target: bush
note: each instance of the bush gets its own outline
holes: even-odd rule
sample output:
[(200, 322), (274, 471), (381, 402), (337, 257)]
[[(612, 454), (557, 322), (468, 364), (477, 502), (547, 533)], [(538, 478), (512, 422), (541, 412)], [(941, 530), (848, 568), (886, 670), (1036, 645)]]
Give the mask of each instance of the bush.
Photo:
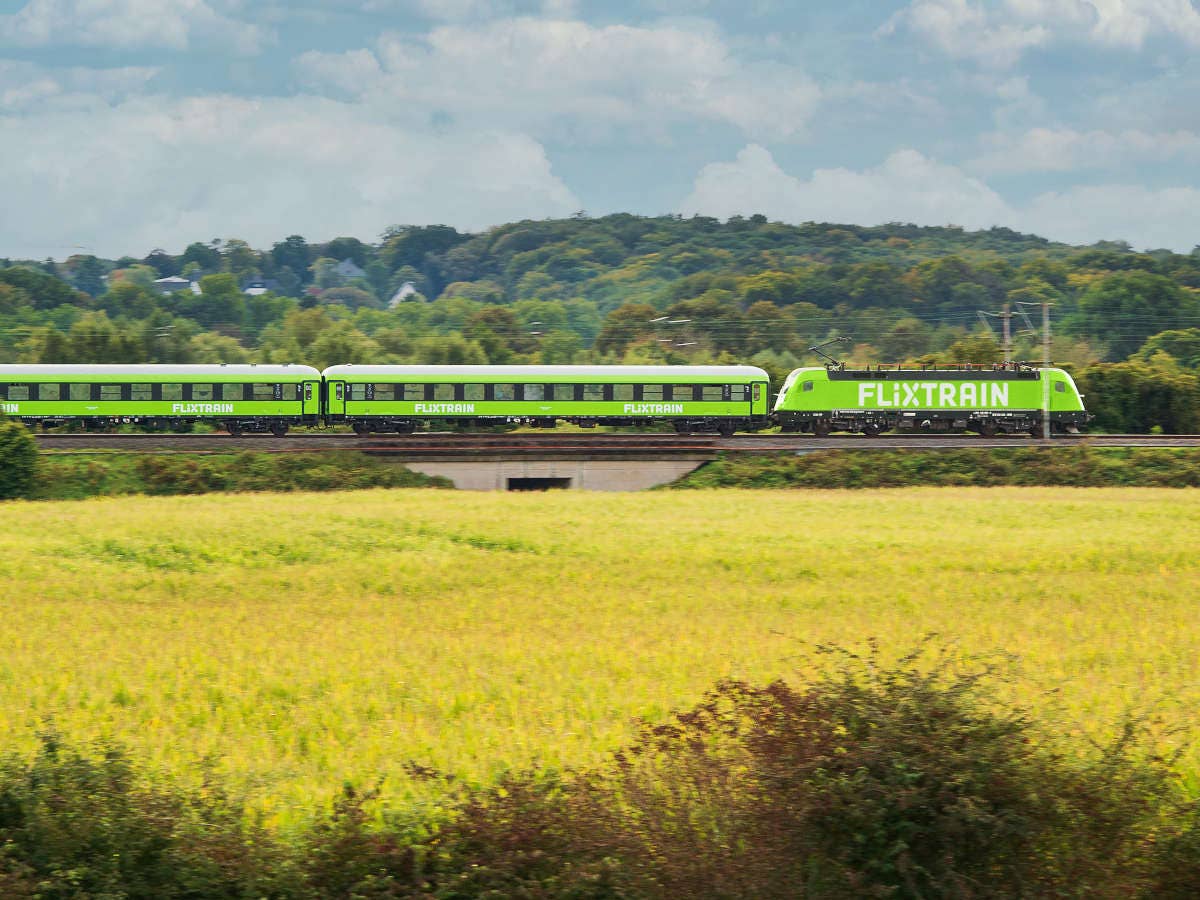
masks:
[(368, 810), (372, 796), (348, 788), (332, 812), (288, 846), (249, 822), (246, 812), (211, 785), (192, 798), (140, 786), (125, 755), (111, 750), (89, 756), (65, 749), (50, 735), (33, 761), (0, 763), (0, 897), (530, 898), (859, 898), (1079, 896), (1098, 897), (1192, 897), (1200, 886), (1200, 807), (1181, 801), (1169, 761), (1142, 751), (1139, 728), (1129, 723), (1109, 745), (1077, 752), (1037, 729), (1024, 713), (998, 703), (992, 689), (999, 668), (987, 662), (917, 652), (889, 666), (873, 651), (862, 657), (830, 650), (838, 664), (803, 684), (722, 682), (693, 708), (642, 730), (632, 745), (595, 772), (511, 774), (487, 790), (467, 790), (446, 777), (447, 800), (434, 814), (382, 822)]
[(790, 454), (725, 454), (672, 484), (670, 488), (877, 488), (919, 486), (1123, 486), (1200, 487), (1200, 451), (1192, 449), (1160, 448), (1096, 448), (1082, 445), (1057, 448), (952, 449), (925, 451), (875, 450), (821, 450), (798, 456)]
[(379, 487), (453, 487), (447, 479), (426, 476), (389, 461), (376, 459), (357, 453), (265, 453), (248, 451), (236, 454), (113, 454), (81, 460), (67, 456), (49, 456), (44, 460), (36, 496), (47, 499), (79, 499), (91, 496), (132, 494), (175, 495), (247, 491), (327, 491)]
[(22, 424), (0, 417), (0, 500), (26, 496), (32, 491), (36, 481), (38, 457), (36, 442)]
[[(443, 833), (439, 844), (454, 860), (451, 871), (471, 874), (472, 892), (485, 887), (497, 896), (830, 897), (1134, 896), (1153, 880), (1153, 831), (1172, 799), (1173, 783), (1164, 763), (1138, 756), (1130, 731), (1091, 759), (1066, 758), (1041, 741), (1024, 714), (997, 707), (986, 688), (990, 667), (963, 672), (946, 661), (923, 669), (914, 656), (889, 669), (872, 655), (799, 689), (780, 682), (759, 688), (733, 681), (718, 686), (700, 705), (663, 725), (648, 728), (608, 773), (539, 792), (535, 777), (505, 784)], [(1175, 868), (1171, 878), (1192, 884)]]
[(55, 734), (45, 734), (37, 758), (28, 763), (13, 757), (0, 764), (0, 895), (9, 898), (109, 897), (130, 898), (299, 896), (294, 869), (281, 851), (262, 831), (246, 824), (244, 813), (217, 791), (206, 791), (207, 800), (184, 799), (138, 785), (129, 759), (119, 750), (101, 747), (91, 756), (63, 747)]

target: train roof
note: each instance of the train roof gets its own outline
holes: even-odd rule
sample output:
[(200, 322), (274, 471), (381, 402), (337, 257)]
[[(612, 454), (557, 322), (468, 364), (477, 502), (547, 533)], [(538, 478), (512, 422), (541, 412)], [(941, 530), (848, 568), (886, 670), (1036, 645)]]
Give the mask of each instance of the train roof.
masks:
[(561, 365), (457, 365), (340, 365), (325, 369), (323, 375), (327, 378), (368, 377), (372, 378), (443, 377), (466, 380), (506, 380), (521, 381), (533, 379), (553, 380), (557, 379), (578, 380), (593, 378), (600, 380), (649, 379), (668, 381), (675, 379), (706, 379), (721, 380), (730, 379), (767, 380), (767, 373), (760, 368), (749, 366), (634, 366), (608, 365), (579, 366)]
[(971, 380), (976, 381), (999, 380), (1039, 380), (1041, 371), (1047, 371), (1065, 374), (1062, 369), (1052, 366), (993, 368), (989, 366), (964, 366), (958, 367), (923, 368), (919, 367), (884, 367), (857, 369), (845, 369), (822, 366), (805, 367), (794, 370), (789, 376), (789, 380), (794, 380), (801, 373), (825, 373), (830, 381), (943, 380)]
[(215, 380), (243, 378), (249, 380), (260, 380), (266, 378), (285, 378), (299, 380), (319, 379), (320, 373), (315, 368), (304, 365), (282, 364), (208, 364), (175, 365), (145, 364), (126, 365), (112, 364), (0, 364), (0, 378), (44, 378), (59, 375), (65, 377), (93, 376), (107, 378), (169, 378), (192, 379), (210, 378)]

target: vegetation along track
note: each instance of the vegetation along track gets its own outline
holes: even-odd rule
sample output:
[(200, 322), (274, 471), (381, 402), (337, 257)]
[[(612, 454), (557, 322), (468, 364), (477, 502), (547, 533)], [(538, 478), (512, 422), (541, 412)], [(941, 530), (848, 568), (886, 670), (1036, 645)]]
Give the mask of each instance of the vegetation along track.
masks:
[(300, 434), (279, 438), (268, 435), (186, 434), (96, 434), (64, 433), (36, 435), (40, 449), (60, 452), (110, 450), (142, 452), (212, 452), (242, 450), (269, 452), (350, 450), (421, 454), (513, 453), (518, 454), (557, 453), (576, 454), (637, 453), (669, 455), (682, 452), (724, 451), (729, 452), (806, 451), (820, 449), (885, 449), (914, 450), (990, 448), (1044, 446), (1067, 447), (1085, 444), (1102, 447), (1200, 447), (1200, 435), (1084, 435), (1056, 436), (1049, 441), (1023, 436), (984, 438), (972, 435), (950, 436), (879, 436), (845, 435), (825, 437), (806, 435), (737, 435), (733, 436), (654, 434), (481, 434), (431, 433), (402, 436), (329, 433)]

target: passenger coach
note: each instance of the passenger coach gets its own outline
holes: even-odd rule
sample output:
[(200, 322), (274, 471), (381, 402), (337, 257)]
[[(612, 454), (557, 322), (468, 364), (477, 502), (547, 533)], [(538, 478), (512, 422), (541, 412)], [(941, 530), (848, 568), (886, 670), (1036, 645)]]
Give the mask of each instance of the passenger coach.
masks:
[(291, 425), (320, 423), (320, 373), (312, 367), (295, 365), (0, 365), (0, 412), (29, 424), (50, 427), (75, 422), (91, 428), (105, 428), (129, 422), (154, 430), (188, 431), (195, 422), (210, 422), (236, 434), (246, 431), (269, 431), (282, 437)]
[(411, 432), (421, 424), (432, 421), (463, 425), (509, 422), (550, 428), (560, 420), (586, 427), (598, 425), (645, 425), (669, 421), (678, 432), (731, 432), (768, 426), (768, 375), (760, 368), (741, 366), (366, 366), (342, 365), (324, 370), (328, 423), (349, 423), (356, 432)]

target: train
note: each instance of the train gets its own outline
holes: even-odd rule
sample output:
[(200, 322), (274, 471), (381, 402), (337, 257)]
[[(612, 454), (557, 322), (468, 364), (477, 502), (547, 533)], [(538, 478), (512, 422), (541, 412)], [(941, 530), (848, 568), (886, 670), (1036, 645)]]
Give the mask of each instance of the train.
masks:
[(293, 426), (350, 426), (357, 434), (410, 433), (423, 428), (473, 429), (517, 425), (551, 428), (563, 421), (584, 427), (669, 425), (680, 433), (748, 433), (778, 426), (782, 431), (826, 435), (838, 430), (874, 436), (886, 431), (945, 433), (1039, 433), (1048, 418), (1054, 432), (1078, 432), (1090, 419), (1073, 379), (1061, 368), (1017, 365), (934, 368), (875, 367), (851, 370), (840, 364), (800, 368), (790, 373), (774, 396), (767, 373), (754, 366), (477, 366), (337, 365), (322, 370), (297, 364), (144, 365), (0, 364), (0, 413), (42, 429), (72, 425), (99, 431), (128, 423), (150, 431), (189, 432), (196, 423), (209, 423), (236, 435), (257, 432), (285, 436)]

